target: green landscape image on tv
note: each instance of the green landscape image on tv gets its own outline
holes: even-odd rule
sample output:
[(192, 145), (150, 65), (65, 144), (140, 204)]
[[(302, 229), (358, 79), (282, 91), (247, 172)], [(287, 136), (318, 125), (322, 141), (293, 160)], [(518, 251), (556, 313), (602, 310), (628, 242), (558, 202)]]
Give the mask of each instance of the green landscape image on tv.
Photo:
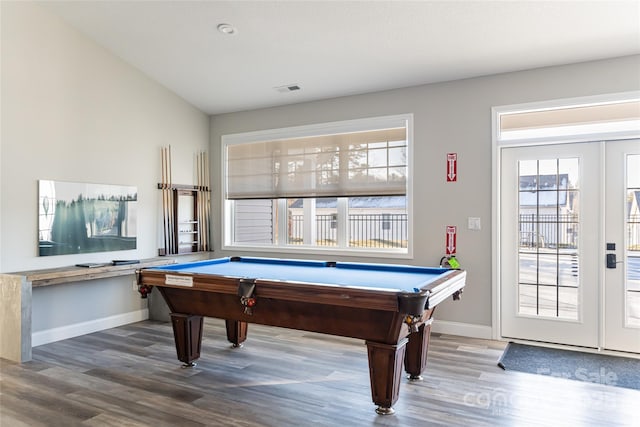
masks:
[(39, 238), (39, 256), (74, 254), (115, 251), (136, 249), (137, 201), (137, 188), (133, 186), (79, 183), (45, 180), (40, 180), (38, 200), (39, 224), (38, 234)]

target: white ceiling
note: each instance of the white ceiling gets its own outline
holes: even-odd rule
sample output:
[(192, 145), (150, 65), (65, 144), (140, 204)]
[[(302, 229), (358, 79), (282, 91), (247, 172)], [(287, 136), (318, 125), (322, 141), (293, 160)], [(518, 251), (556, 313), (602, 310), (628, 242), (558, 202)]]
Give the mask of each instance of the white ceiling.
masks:
[[(202, 1), (45, 1), (42, 5), (88, 36), (206, 113), (215, 114), (322, 99), (498, 73), (636, 54), (640, 53), (640, 1), (552, 1)], [(237, 27), (237, 34), (229, 36), (215, 30), (221, 22)], [(273, 88), (297, 83), (302, 90), (282, 94)]]

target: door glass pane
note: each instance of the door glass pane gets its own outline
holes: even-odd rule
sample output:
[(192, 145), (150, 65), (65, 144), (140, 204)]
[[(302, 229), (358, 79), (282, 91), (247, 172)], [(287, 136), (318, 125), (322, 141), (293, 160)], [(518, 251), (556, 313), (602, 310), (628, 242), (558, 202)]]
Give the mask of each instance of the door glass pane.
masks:
[(627, 326), (636, 327), (640, 327), (640, 155), (627, 155), (627, 164), (626, 213), (626, 227), (627, 231), (626, 244), (626, 259), (624, 264), (626, 268), (626, 322)]
[(557, 190), (556, 181), (557, 183), (557, 175), (558, 159), (547, 159), (545, 160), (538, 160), (538, 170), (537, 174), (538, 188), (540, 190)]
[(539, 286), (538, 293), (538, 315), (548, 317), (557, 317), (558, 311), (558, 288), (554, 286)]
[(529, 252), (521, 251), (519, 258), (519, 284), (537, 284), (538, 279), (537, 276), (538, 271), (537, 266), (537, 261), (536, 254)]
[(544, 248), (540, 248), (540, 253), (538, 253), (538, 283), (540, 284), (556, 286), (558, 279), (558, 266), (557, 257), (554, 249)]
[(538, 294), (537, 296), (538, 286), (536, 285), (531, 285), (519, 284), (519, 297), (518, 302), (519, 310), (519, 314), (526, 315), (537, 315), (538, 311)]
[(567, 255), (562, 255), (558, 257), (558, 264), (559, 276), (558, 274), (559, 284), (561, 287), (578, 288), (578, 258), (577, 254), (569, 254)]
[(560, 287), (558, 288), (559, 312), (559, 317), (564, 318), (574, 319), (578, 318), (578, 314), (577, 310), (578, 304), (578, 290), (577, 286), (575, 287)]
[(519, 313), (548, 317), (578, 319), (579, 265), (578, 261), (579, 187), (579, 160), (575, 158), (560, 159), (528, 160), (519, 162), (519, 260)]

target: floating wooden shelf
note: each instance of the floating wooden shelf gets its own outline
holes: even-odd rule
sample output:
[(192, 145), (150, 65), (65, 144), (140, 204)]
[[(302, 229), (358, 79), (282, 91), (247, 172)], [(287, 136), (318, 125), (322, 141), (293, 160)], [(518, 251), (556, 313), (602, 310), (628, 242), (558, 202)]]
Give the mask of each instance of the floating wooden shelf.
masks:
[(7, 273), (0, 274), (0, 287), (3, 299), (3, 310), (0, 310), (0, 357), (17, 362), (25, 362), (32, 359), (32, 289), (34, 288), (120, 276), (133, 275), (137, 269), (162, 265), (173, 264), (177, 260), (170, 258), (141, 259), (139, 263), (131, 264), (109, 264), (92, 268), (72, 266)]
[(21, 276), (34, 287), (39, 287), (67, 283), (128, 275), (134, 273), (137, 269), (176, 263), (174, 259), (163, 257), (159, 258), (142, 259), (139, 263), (133, 264), (112, 265), (108, 264), (103, 266), (90, 268), (74, 266), (68, 266), (56, 268), (7, 273), (8, 275)]

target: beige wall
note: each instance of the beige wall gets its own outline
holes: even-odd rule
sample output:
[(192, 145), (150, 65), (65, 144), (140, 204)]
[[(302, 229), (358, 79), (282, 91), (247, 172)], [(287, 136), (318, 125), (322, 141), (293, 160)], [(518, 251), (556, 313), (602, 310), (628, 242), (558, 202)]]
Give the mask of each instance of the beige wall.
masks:
[[(79, 262), (105, 262), (115, 258), (134, 259), (157, 256), (161, 198), (156, 187), (161, 178), (160, 147), (172, 144), (174, 154), (173, 171), (174, 182), (193, 185), (193, 155), (209, 146), (209, 117), (32, 2), (1, 2), (1, 48), (2, 56), (0, 178), (0, 273), (72, 265)], [(130, 185), (138, 187), (138, 238), (136, 250), (80, 255), (37, 257), (37, 183), (39, 179)], [(33, 323), (35, 332), (119, 315), (142, 309), (146, 305), (132, 289), (132, 277), (78, 283), (33, 290)]]
[[(37, 179), (131, 185), (138, 186), (139, 198), (138, 250), (130, 253), (121, 252), (108, 256), (129, 257), (149, 257), (157, 254), (157, 205), (159, 192), (155, 185), (161, 180), (160, 147), (172, 144), (174, 159), (173, 182), (193, 184), (193, 154), (208, 147), (208, 117), (201, 112), (62, 22), (45, 10), (29, 2), (18, 3), (2, 2), (2, 249), (0, 271), (40, 268), (77, 263), (77, 257), (37, 257)], [(104, 259), (105, 254), (92, 254), (81, 258), (87, 261)]]
[[(627, 91), (640, 89), (640, 56), (532, 70), (333, 99), (288, 106), (214, 116), (211, 120), (211, 152), (213, 169), (214, 219), (219, 219), (221, 186), (220, 169), (221, 156), (220, 139), (224, 134), (404, 113), (414, 113), (414, 257), (409, 263), (431, 266), (437, 264), (444, 252), (445, 225), (458, 225), (458, 258), (468, 273), (468, 284), (460, 304), (448, 302), (438, 309), (438, 319), (475, 325), (491, 325), (492, 314), (491, 253), (492, 176), (491, 171), (491, 107), (495, 106)], [(459, 180), (455, 183), (445, 183), (445, 161), (447, 152), (457, 152)], [(471, 231), (466, 229), (469, 216), (482, 218), (482, 231)], [(220, 250), (220, 222), (213, 226), (215, 249)]]

